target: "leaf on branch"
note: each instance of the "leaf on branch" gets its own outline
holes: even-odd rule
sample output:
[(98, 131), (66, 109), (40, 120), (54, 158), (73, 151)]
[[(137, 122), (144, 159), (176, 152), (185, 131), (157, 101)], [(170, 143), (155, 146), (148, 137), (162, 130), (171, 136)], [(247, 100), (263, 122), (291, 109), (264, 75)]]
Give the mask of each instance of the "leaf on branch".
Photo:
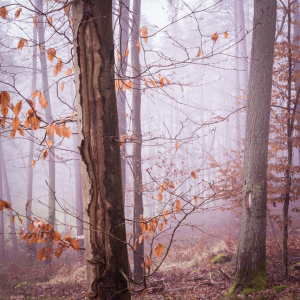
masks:
[(15, 13), (15, 19), (19, 18), (21, 11), (22, 13), (22, 8), (21, 8), (17, 9), (17, 11)]
[(218, 33), (216, 33), (211, 36), (213, 37), (211, 37), (214, 42), (216, 42), (218, 39)]
[(4, 200), (1, 200), (0, 198), (0, 211), (3, 211), (4, 208), (8, 209), (9, 210), (10, 210), (11, 204)]
[(13, 224), (14, 222), (15, 216), (13, 215), (11, 219), (12, 221)]
[(5, 123), (6, 117), (2, 117), (4, 118), (1, 118), (1, 127), (4, 128), (5, 128)]
[(148, 85), (147, 79), (148, 78), (144, 77), (145, 84), (146, 88), (150, 87)]
[(15, 130), (11, 130), (10, 133), (12, 139), (16, 138), (15, 137), (16, 131)]
[(127, 58), (129, 54), (129, 50), (127, 45), (126, 47), (125, 55)]
[(41, 106), (41, 109), (45, 109), (48, 105), (48, 101), (47, 100), (44, 96), (41, 91), (39, 91), (38, 96), (39, 102)]
[(62, 126), (62, 135), (67, 138), (71, 138), (70, 137), (72, 134), (72, 130), (69, 128), (64, 124)]
[(25, 206), (26, 212), (28, 208), (31, 201), (31, 199), (29, 199), (26, 204)]
[(73, 112), (70, 117), (71, 120), (74, 120), (75, 118), (76, 112)]
[(148, 258), (144, 260), (144, 262), (145, 268), (149, 270), (150, 271), (152, 267), (152, 261), (150, 257), (146, 257)]
[(136, 240), (133, 247), (133, 250), (136, 251)]
[(162, 222), (158, 224), (158, 227), (161, 232), (163, 230), (164, 222), (163, 224)]
[(42, 44), (39, 44), (39, 48), (41, 52), (43, 49), (43, 48)]
[(121, 55), (119, 51), (117, 49), (117, 56), (119, 63), (121, 60)]
[(48, 139), (46, 143), (47, 147), (50, 148), (52, 143), (51, 139)]
[(4, 6), (2, 7), (1, 7), (0, 11), (0, 15), (3, 19), (7, 19), (6, 18), (8, 14), (8, 12), (5, 6)]
[(151, 78), (149, 79), (152, 84), (155, 88), (156, 90), (157, 86), (157, 85)]
[(35, 102), (32, 100), (28, 99), (27, 101), (30, 106), (34, 109), (35, 109)]
[(63, 63), (61, 59), (62, 58), (59, 58), (57, 63), (53, 70), (54, 75), (57, 76), (58, 72), (61, 72), (63, 67)]
[(54, 48), (51, 48), (47, 49), (47, 59), (52, 63), (54, 58), (56, 55), (56, 50)]
[(194, 198), (197, 204), (198, 204), (198, 199), (195, 195)]
[(161, 202), (163, 198), (163, 196), (160, 192), (158, 195), (158, 200)]
[(162, 192), (164, 191), (167, 184), (164, 182), (161, 186), (159, 190), (160, 190), (160, 193), (164, 193)]
[(8, 114), (8, 109), (6, 105), (2, 107), (1, 112), (4, 117)]
[(18, 132), (19, 132), (21, 136), (25, 136), (25, 134), (24, 130), (20, 127), (18, 128)]
[(197, 56), (198, 57), (202, 56), (201, 55), (201, 50), (199, 48)]
[(30, 118), (31, 122), (31, 128), (34, 130), (38, 130), (40, 126), (41, 121), (40, 118), (39, 118), (35, 116), (34, 116)]
[(22, 50), (25, 44), (25, 40), (22, 38), (21, 38), (17, 46), (18, 49), (21, 50)]
[(20, 126), (20, 120), (16, 117), (12, 120), (11, 125), (11, 127), (15, 130), (13, 131), (17, 131)]
[(147, 43), (148, 39), (148, 30), (146, 26), (143, 26), (142, 29), (142, 37), (143, 37), (145, 42)]
[(197, 179), (197, 177), (195, 171), (193, 171), (192, 170), (191, 175), (193, 179)]
[(41, 262), (43, 258), (44, 261), (45, 248), (47, 247), (45, 247), (43, 248), (39, 251), (37, 255), (39, 262)]
[(37, 28), (37, 17), (35, 14), (35, 17), (33, 19), (34, 27)]
[(14, 113), (16, 117), (18, 116), (22, 108), (22, 100), (18, 102), (14, 108)]
[(116, 81), (115, 86), (115, 90), (116, 88), (117, 92), (121, 89), (122, 85), (122, 80), (121, 82), (120, 76)]
[(138, 53), (140, 53), (140, 43), (138, 39), (136, 45)]
[(69, 15), (69, 4), (68, 3), (70, 2), (67, 1), (67, 5), (63, 8), (65, 13), (68, 18)]
[(52, 17), (53, 16), (49, 17), (48, 22), (49, 27), (53, 26), (52, 25)]
[(71, 75), (73, 71), (72, 68), (70, 68), (66, 71), (65, 76), (67, 76)]
[(141, 236), (140, 234), (139, 240), (139, 244), (141, 244), (142, 241), (144, 236), (144, 232)]
[(61, 91), (65, 90), (64, 89), (64, 81), (61, 85)]
[(182, 208), (182, 206), (180, 200), (178, 200), (180, 199), (176, 200), (174, 209), (175, 209), (176, 212), (179, 212)]
[(52, 232), (52, 237), (54, 241), (60, 241), (62, 239), (62, 235), (58, 232), (54, 230)]
[(46, 149), (44, 150), (43, 151), (42, 156), (42, 160), (45, 160), (48, 155), (48, 153)]
[(172, 181), (171, 181), (168, 186), (169, 188), (173, 188), (174, 190), (175, 187)]
[(32, 168), (34, 168), (36, 164), (36, 160), (32, 160), (31, 164)]
[(2, 107), (7, 105), (10, 101), (10, 96), (8, 92), (4, 91), (3, 90), (0, 94), (0, 104)]
[(179, 147), (179, 143), (178, 140), (175, 144), (176, 150), (177, 151)]
[(55, 130), (56, 134), (60, 137), (62, 137), (62, 127), (57, 124), (55, 124)]
[(36, 89), (32, 94), (32, 98), (35, 99), (38, 94), (38, 92)]
[(123, 88), (123, 91), (127, 91), (126, 90), (130, 91), (132, 86), (132, 82), (130, 81), (125, 81)]
[(157, 258), (163, 253), (164, 249), (164, 245), (162, 243), (158, 243), (155, 247), (154, 250), (154, 254), (155, 254)]
[(18, 218), (21, 224), (22, 224), (22, 220), (18, 214)]
[(224, 38), (227, 39), (228, 37), (228, 32), (226, 30), (224, 33)]

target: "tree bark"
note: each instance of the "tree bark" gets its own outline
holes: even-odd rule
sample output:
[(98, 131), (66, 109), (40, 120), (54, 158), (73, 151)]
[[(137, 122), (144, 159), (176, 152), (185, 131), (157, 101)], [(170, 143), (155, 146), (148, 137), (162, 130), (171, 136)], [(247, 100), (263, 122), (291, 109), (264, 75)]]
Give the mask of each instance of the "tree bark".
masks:
[(132, 125), (134, 137), (133, 151), (132, 162), (134, 186), (134, 212), (133, 235), (136, 242), (136, 253), (134, 253), (134, 278), (138, 281), (142, 280), (144, 273), (143, 263), (144, 251), (144, 238), (140, 244), (138, 240), (142, 233), (141, 227), (138, 222), (143, 216), (143, 195), (142, 172), (141, 158), (142, 146), (141, 119), (141, 81), (140, 77), (141, 71), (139, 56), (137, 49), (136, 44), (139, 39), (140, 18), (141, 8), (141, 0), (134, 0), (133, 5), (133, 25), (132, 29), (131, 52), (133, 73), (132, 100)]
[(114, 51), (112, 25), (112, 0), (91, 0), (87, 1), (75, 2), (72, 8), (73, 20), (76, 96), (77, 100), (79, 137), (81, 158), (82, 189), (84, 208), (86, 261), (87, 265), (87, 275), (89, 299), (130, 299), (130, 294), (127, 288), (127, 282), (122, 275), (121, 272), (128, 276), (128, 262), (124, 213), (124, 208), (122, 196), (122, 183), (118, 123), (117, 107), (114, 82)]
[[(7, 172), (4, 160), (4, 155), (3, 151), (2, 142), (0, 138), (0, 158), (2, 166), (2, 170), (3, 180), (5, 191), (6, 201), (12, 204), (10, 190), (9, 183), (8, 179)], [(18, 249), (16, 234), (15, 225), (12, 221), (12, 218), (13, 214), (12, 210), (8, 210), (9, 218), (10, 232), (11, 236), (12, 246), (13, 251), (17, 251)]]
[(276, 18), (276, 1), (272, 0), (254, 0), (254, 15), (253, 24), (254, 30), (253, 34), (250, 71), (249, 94), (247, 106), (247, 113), (245, 147), (245, 151), (243, 171), (244, 180), (242, 207), (242, 220), (240, 233), (236, 272), (235, 283), (230, 292), (235, 294), (241, 291), (248, 292), (265, 289), (268, 280), (266, 272), (266, 221), (267, 199), (267, 170), (269, 127), (272, 83), (272, 79)]

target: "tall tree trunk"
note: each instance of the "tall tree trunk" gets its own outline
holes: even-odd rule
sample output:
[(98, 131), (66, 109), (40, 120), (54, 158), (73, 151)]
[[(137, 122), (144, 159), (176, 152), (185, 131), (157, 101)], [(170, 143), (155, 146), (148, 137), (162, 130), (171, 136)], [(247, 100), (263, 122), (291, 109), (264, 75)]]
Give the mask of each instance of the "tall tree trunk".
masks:
[[(5, 192), (6, 199), (5, 200), (10, 203), (12, 203), (11, 198), (9, 183), (8, 179), (7, 172), (4, 160), (4, 155), (1, 138), (0, 139), (0, 157), (2, 168), (3, 181)], [(13, 251), (17, 251), (18, 250), (16, 233), (15, 226), (16, 225), (12, 222), (12, 218), (13, 214), (12, 210), (9, 210), (9, 220), (10, 230), (12, 245), (12, 249)]]
[(124, 216), (124, 208), (122, 196), (122, 182), (118, 124), (118, 119), (114, 80), (114, 51), (112, 25), (112, 0), (91, 0), (87, 1), (75, 2), (72, 7), (73, 19), (73, 24), (76, 90), (81, 158), (82, 189), (84, 207), (85, 235), (85, 242), (89, 299), (130, 299), (130, 294), (127, 288), (127, 282), (121, 274), (128, 275), (128, 262)]
[[(119, 51), (121, 58), (117, 63), (117, 77), (119, 77), (125, 81), (128, 62), (128, 58), (125, 54), (128, 47), (129, 33), (129, 18), (130, 0), (119, 1), (120, 5), (119, 9), (120, 11), (119, 42)], [(126, 91), (121, 90), (117, 94), (118, 117), (119, 123), (119, 132), (120, 136), (125, 136), (127, 131), (126, 113)], [(126, 177), (126, 145), (125, 142), (120, 150), (121, 154), (122, 184), (123, 182), (123, 200), (125, 205)]]
[(229, 294), (238, 293), (242, 290), (249, 292), (256, 290), (264, 290), (268, 280), (266, 272), (266, 221), (267, 199), (267, 170), (269, 127), (272, 83), (272, 77), (275, 35), (276, 15), (276, 1), (272, 0), (254, 0), (254, 15), (253, 24), (254, 30), (253, 34), (250, 71), (249, 93), (247, 109), (247, 113), (245, 147), (244, 166), (243, 165), (244, 179), (242, 210), (242, 220), (239, 241), (235, 282)]
[[(31, 135), (31, 139), (29, 143), (29, 153), (28, 157), (27, 176), (27, 199), (25, 200), (29, 201), (29, 203), (26, 207), (26, 215), (27, 217), (26, 222), (26, 226), (28, 230), (31, 223), (31, 222), (30, 218), (32, 213), (32, 198), (33, 190), (33, 170), (32, 166), (31, 166), (34, 154), (34, 137), (35, 133), (32, 129)], [(32, 92), (36, 90), (37, 72), (37, 42), (38, 44), (37, 37), (37, 31), (35, 27), (33, 27), (33, 40), (35, 44), (33, 45), (33, 49), (32, 80)], [(35, 255), (31, 257), (36, 257), (35, 248), (35, 242), (30, 245), (27, 241), (27, 246), (30, 252), (30, 253)]]
[[(47, 68), (46, 46), (45, 43), (45, 26), (43, 12), (43, 0), (36, 0), (36, 5), (38, 9), (41, 13), (37, 17), (37, 27), (38, 31), (39, 43), (44, 48), (40, 52), (40, 59), (42, 78), (42, 83), (43, 91), (44, 95), (48, 102), (48, 106), (45, 109), (46, 117), (46, 121), (49, 125), (52, 121), (52, 116), (50, 95)], [(55, 147), (51, 146), (49, 150), (49, 175), (48, 180), (49, 178), (48, 186), (49, 184), (48, 195), (48, 223), (53, 226), (55, 222), (55, 194), (54, 196), (55, 190)], [(52, 144), (54, 146), (54, 138), (51, 138)]]
[[(5, 252), (4, 235), (4, 215), (3, 211), (0, 211), (0, 260), (3, 259), (4, 261), (5, 257)], [(3, 197), (3, 183), (2, 176), (3, 178), (2, 164), (2, 160), (0, 157), (0, 198), (2, 201)], [(0, 144), (2, 143), (1, 140), (1, 136), (0, 139)], [(2, 147), (1, 144), (0, 147)]]
[(132, 125), (134, 137), (132, 164), (134, 185), (134, 216), (133, 235), (136, 242), (136, 253), (134, 253), (134, 276), (137, 281), (141, 281), (144, 274), (143, 262), (144, 252), (144, 238), (140, 244), (138, 240), (142, 232), (139, 222), (141, 215), (143, 218), (143, 197), (142, 174), (141, 156), (142, 148), (141, 118), (141, 82), (140, 78), (141, 70), (139, 56), (137, 49), (136, 44), (139, 39), (140, 18), (141, 8), (141, 0), (134, 0), (133, 5), (133, 23), (131, 45), (131, 53), (133, 73), (132, 100)]
[(290, 197), (291, 183), (291, 170), (293, 154), (293, 144), (292, 140), (293, 130), (293, 123), (294, 123), (291, 119), (292, 89), (292, 69), (291, 32), (291, 5), (290, 0), (288, 0), (287, 12), (288, 22), (288, 33), (287, 37), (288, 49), (288, 80), (287, 89), (288, 87), (287, 96), (287, 118), (286, 122), (287, 128), (287, 167), (285, 171), (285, 191), (283, 211), (283, 238), (282, 261), (282, 272), (284, 276), (288, 276), (288, 250), (287, 246), (288, 240), (288, 224), (289, 220), (288, 218)]

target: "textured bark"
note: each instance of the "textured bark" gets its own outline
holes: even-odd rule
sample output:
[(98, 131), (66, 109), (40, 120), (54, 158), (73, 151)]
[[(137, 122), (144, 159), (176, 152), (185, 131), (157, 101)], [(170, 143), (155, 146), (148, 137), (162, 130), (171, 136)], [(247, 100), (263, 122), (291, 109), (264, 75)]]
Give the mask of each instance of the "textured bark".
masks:
[[(5, 252), (4, 235), (4, 216), (3, 211), (0, 211), (0, 259), (5, 259)], [(3, 197), (3, 182), (2, 177), (3, 179), (2, 166), (2, 160), (0, 157), (0, 198), (2, 201)], [(0, 138), (0, 144), (1, 142), (1, 136)], [(2, 147), (1, 145), (0, 147)]]
[[(7, 202), (12, 203), (11, 200), (10, 189), (8, 179), (7, 172), (4, 160), (4, 156), (1, 138), (0, 139), (0, 158), (2, 166), (3, 184), (5, 192), (5, 197)], [(12, 218), (13, 214), (12, 210), (10, 210), (8, 211), (9, 219), (10, 232), (11, 236), (12, 246), (13, 251), (17, 251), (18, 250), (16, 233), (15, 229), (15, 225), (12, 221)]]
[(249, 93), (247, 109), (245, 148), (244, 164), (243, 169), (244, 182), (242, 206), (242, 219), (237, 260), (237, 269), (235, 283), (230, 293), (237, 293), (244, 289), (249, 291), (264, 289), (267, 283), (266, 266), (266, 221), (267, 199), (267, 166), (270, 112), (272, 81), (273, 62), (275, 35), (276, 15), (276, 1), (272, 0), (254, 0), (254, 18), (253, 22), (254, 30), (253, 34), (250, 71)]
[[(128, 46), (129, 34), (129, 16), (130, 0), (120, 1), (120, 5), (119, 9), (120, 11), (119, 46), (119, 52), (121, 55), (121, 60), (117, 62), (117, 77), (119, 77), (125, 81), (126, 73), (128, 62), (128, 58), (125, 54), (126, 50)], [(119, 123), (119, 132), (120, 136), (126, 135), (127, 130), (126, 117), (126, 91), (121, 90), (117, 94), (118, 117)], [(121, 157), (122, 180), (123, 186), (123, 200), (125, 205), (126, 177), (126, 162), (125, 158), (126, 154), (126, 145), (124, 142), (122, 149), (120, 149)]]
[[(31, 138), (29, 144), (29, 151), (27, 167), (27, 201), (30, 201), (27, 207), (26, 214), (27, 217), (26, 222), (26, 226), (28, 230), (31, 223), (31, 222), (30, 218), (32, 213), (32, 205), (33, 183), (33, 169), (31, 165), (33, 159), (34, 151), (34, 137), (35, 133), (32, 129), (31, 136)], [(33, 56), (32, 73), (33, 71), (32, 78), (32, 85), (31, 90), (34, 91), (36, 90), (37, 73), (37, 42), (33, 47)], [(27, 246), (31, 254), (33, 254), (32, 257), (36, 257), (35, 247), (35, 243), (29, 244), (31, 243), (27, 242)], [(37, 41), (37, 31), (35, 27), (33, 27), (33, 41)]]
[(72, 8), (73, 18), (73, 25), (76, 93), (78, 113), (78, 123), (80, 144), (83, 204), (84, 202), (85, 242), (89, 299), (130, 299), (130, 294), (127, 288), (127, 281), (122, 277), (121, 271), (128, 276), (128, 263), (124, 217), (124, 208), (122, 196), (122, 185), (118, 122), (117, 106), (114, 83), (114, 51), (112, 25), (112, 0), (75, 2)]
[[(132, 100), (132, 127), (135, 141), (133, 145), (132, 167), (133, 171), (134, 189), (134, 220), (139, 221), (142, 216), (143, 218), (143, 198), (141, 154), (142, 148), (141, 118), (141, 77), (140, 79), (141, 70), (139, 56), (137, 49), (136, 44), (139, 39), (140, 18), (141, 8), (141, 0), (134, 0), (133, 5), (133, 25), (132, 29), (131, 52), (133, 73)], [(134, 253), (134, 278), (139, 281), (142, 280), (144, 273), (143, 263), (144, 251), (144, 238), (140, 244), (138, 240), (142, 232), (139, 222), (134, 222), (133, 225), (133, 235), (136, 242), (136, 253)]]
[[(46, 121), (49, 125), (52, 121), (52, 116), (50, 95), (49, 88), (48, 76), (47, 71), (47, 63), (45, 39), (45, 26), (47, 26), (44, 21), (44, 17), (41, 13), (37, 17), (37, 28), (38, 32), (39, 42), (44, 48), (40, 51), (40, 59), (42, 79), (42, 83), (43, 91), (44, 95), (48, 102), (48, 106), (45, 108), (46, 116)], [(49, 149), (48, 161), (49, 159), (49, 175), (48, 179), (49, 179), (48, 183), (49, 187), (48, 192), (48, 223), (54, 226), (55, 220), (55, 194), (54, 196), (55, 188), (55, 147), (53, 146)], [(39, 12), (43, 13), (43, 0), (36, 0), (36, 6)], [(54, 146), (54, 138), (51, 138), (52, 144)]]

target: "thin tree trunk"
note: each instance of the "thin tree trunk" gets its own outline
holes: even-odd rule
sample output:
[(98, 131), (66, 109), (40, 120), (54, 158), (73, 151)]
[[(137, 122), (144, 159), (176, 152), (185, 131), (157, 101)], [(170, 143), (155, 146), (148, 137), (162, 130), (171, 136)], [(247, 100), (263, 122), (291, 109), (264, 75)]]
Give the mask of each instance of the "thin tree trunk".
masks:
[[(3, 211), (0, 211), (0, 259), (4, 260), (5, 258), (5, 252), (4, 235), (4, 215)], [(3, 183), (2, 176), (3, 178), (2, 163), (2, 159), (0, 159), (0, 198), (2, 201), (3, 197)], [(1, 138), (0, 136), (0, 144), (2, 143)], [(2, 147), (1, 145), (0, 147)]]
[[(50, 96), (47, 69), (46, 44), (45, 46), (45, 30), (44, 17), (41, 13), (37, 17), (37, 27), (39, 40), (39, 44), (44, 48), (40, 52), (40, 59), (42, 78), (42, 83), (43, 91), (44, 95), (48, 102), (48, 106), (45, 108), (46, 116), (46, 121), (49, 125), (52, 121), (52, 116)], [(48, 195), (48, 223), (53, 226), (55, 222), (55, 194), (54, 196), (55, 190), (55, 147), (52, 146), (49, 150), (49, 179), (48, 186), (49, 184)], [(36, 4), (39, 11), (43, 13), (43, 0), (36, 0)], [(54, 145), (54, 138), (51, 137), (52, 145)]]
[(136, 242), (136, 253), (134, 253), (134, 276), (137, 281), (141, 281), (144, 274), (143, 262), (144, 252), (144, 238), (140, 244), (138, 240), (142, 232), (141, 227), (138, 222), (143, 214), (143, 197), (142, 174), (141, 156), (142, 148), (141, 118), (141, 82), (140, 78), (141, 70), (139, 56), (137, 49), (136, 44), (139, 39), (140, 18), (141, 8), (141, 0), (134, 0), (133, 5), (133, 22), (131, 46), (131, 53), (133, 73), (132, 100), (132, 125), (135, 141), (133, 145), (133, 155), (132, 160), (134, 187), (134, 216), (133, 235)]
[(114, 80), (114, 51), (112, 25), (112, 0), (91, 0), (87, 1), (75, 2), (72, 7), (73, 23), (76, 94), (77, 100), (81, 160), (82, 190), (84, 209), (86, 261), (87, 265), (87, 276), (89, 299), (113, 300), (122, 299), (130, 299), (130, 294), (124, 276), (128, 276), (128, 262), (124, 216), (124, 208), (122, 196), (122, 181), (118, 123), (118, 119)]
[[(26, 226), (28, 230), (31, 223), (30, 217), (31, 217), (32, 212), (33, 178), (33, 170), (32, 166), (31, 166), (34, 154), (34, 137), (35, 133), (32, 129), (31, 134), (31, 139), (29, 143), (29, 153), (28, 157), (27, 176), (27, 199), (25, 200), (29, 201), (28, 205), (26, 207), (26, 215), (27, 217), (26, 222)], [(36, 90), (37, 72), (37, 31), (35, 27), (33, 27), (33, 40), (35, 44), (34, 43), (33, 49), (32, 80), (32, 92)], [(35, 242), (30, 245), (27, 241), (27, 246), (31, 254), (35, 255), (31, 257), (36, 257), (35, 248)]]
[[(120, 5), (119, 10), (120, 10), (119, 45), (119, 51), (121, 58), (117, 63), (117, 77), (120, 77), (124, 82), (126, 78), (126, 73), (128, 62), (128, 58), (125, 54), (128, 47), (129, 33), (129, 18), (130, 0), (119, 1)], [(117, 94), (118, 117), (119, 123), (119, 132), (120, 136), (125, 136), (127, 131), (126, 112), (126, 91), (121, 90)], [(121, 156), (122, 179), (123, 187), (123, 196), (124, 206), (126, 198), (125, 196), (126, 186), (126, 145), (125, 142), (120, 150)]]
[[(4, 185), (6, 198), (5, 200), (10, 203), (12, 203), (11, 198), (10, 189), (8, 179), (7, 172), (4, 160), (4, 155), (1, 138), (0, 140), (0, 157), (2, 168), (3, 181)], [(15, 226), (16, 225), (12, 222), (12, 218), (13, 214), (12, 210), (9, 210), (9, 216), (10, 232), (11, 236), (12, 246), (13, 251), (17, 251), (18, 250), (16, 233)]]
[(267, 199), (267, 169), (269, 128), (271, 97), (273, 64), (276, 22), (276, 1), (272, 0), (254, 0), (254, 18), (253, 22), (254, 30), (253, 34), (250, 72), (249, 93), (247, 109), (247, 113), (245, 147), (244, 166), (243, 165), (244, 179), (242, 210), (242, 218), (237, 261), (235, 283), (230, 292), (236, 294), (241, 291), (248, 292), (265, 289), (268, 280), (266, 272), (266, 221)]
[(287, 89), (288, 87), (287, 108), (287, 144), (287, 168), (285, 171), (285, 177), (286, 183), (284, 200), (283, 213), (283, 238), (282, 261), (282, 272), (284, 276), (288, 276), (288, 250), (287, 246), (288, 240), (288, 224), (289, 220), (288, 218), (290, 197), (291, 183), (291, 172), (290, 172), (292, 164), (293, 150), (292, 133), (293, 135), (293, 123), (290, 116), (291, 112), (292, 92), (292, 64), (291, 41), (291, 5), (289, 0), (287, 8), (288, 26), (288, 33), (287, 37), (288, 49), (288, 82)]

